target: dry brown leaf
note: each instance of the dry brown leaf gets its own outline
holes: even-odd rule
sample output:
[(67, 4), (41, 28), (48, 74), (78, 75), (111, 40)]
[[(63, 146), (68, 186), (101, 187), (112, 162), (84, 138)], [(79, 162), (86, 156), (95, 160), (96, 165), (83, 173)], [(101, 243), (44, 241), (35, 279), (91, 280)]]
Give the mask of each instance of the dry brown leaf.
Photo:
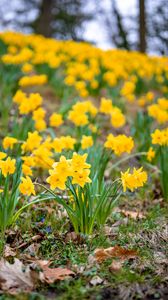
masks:
[(27, 292), (28, 292), (32, 291), (35, 287), (35, 279), (34, 272), (31, 271), (29, 267), (25, 267), (21, 261), (17, 259), (15, 259), (14, 264), (9, 264), (6, 260), (2, 259), (0, 261), (0, 289), (4, 291), (5, 292), (12, 294), (16, 294), (22, 291)]
[(55, 268), (49, 268), (49, 265), (52, 263), (49, 261), (38, 260), (36, 263), (41, 267), (42, 271), (41, 273), (40, 271), (40, 280), (49, 284), (53, 283), (58, 280), (63, 280), (67, 278), (72, 275), (74, 275), (76, 274), (72, 271), (66, 268), (59, 268), (61, 267)]
[(49, 284), (53, 283), (58, 280), (63, 280), (67, 278), (72, 275), (75, 275), (73, 274), (75, 273), (70, 270), (65, 268), (61, 268), (57, 267), (59, 268), (52, 268), (54, 269), (48, 268), (47, 267), (44, 271), (43, 269), (43, 276), (40, 278), (44, 278), (41, 280)]
[(111, 247), (104, 249), (103, 248), (97, 249), (94, 251), (94, 255), (96, 259), (97, 262), (101, 262), (109, 258), (117, 257), (118, 258), (126, 259), (133, 258), (137, 256), (137, 251), (128, 249), (125, 249), (119, 246), (114, 246), (116, 247)]
[(144, 214), (141, 212), (131, 211), (122, 209), (122, 210), (119, 211), (122, 213), (127, 217), (129, 217), (135, 220), (137, 219), (141, 219), (145, 218)]
[(15, 249), (13, 249), (7, 244), (6, 243), (4, 250), (3, 256), (6, 258), (8, 257), (12, 257), (16, 256), (16, 251), (13, 250)]

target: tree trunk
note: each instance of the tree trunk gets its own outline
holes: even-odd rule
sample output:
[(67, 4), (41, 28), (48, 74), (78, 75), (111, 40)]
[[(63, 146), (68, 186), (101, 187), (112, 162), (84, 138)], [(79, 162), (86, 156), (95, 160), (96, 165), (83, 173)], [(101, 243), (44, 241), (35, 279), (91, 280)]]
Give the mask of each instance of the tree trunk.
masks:
[(146, 49), (146, 26), (145, 9), (145, 0), (138, 0), (139, 2), (139, 51), (143, 53), (145, 53)]
[(40, 11), (38, 19), (36, 20), (35, 29), (36, 33), (44, 35), (46, 37), (51, 37), (52, 35), (52, 26), (53, 16), (52, 12), (53, 4), (53, 0), (42, 0), (41, 6), (40, 7)]

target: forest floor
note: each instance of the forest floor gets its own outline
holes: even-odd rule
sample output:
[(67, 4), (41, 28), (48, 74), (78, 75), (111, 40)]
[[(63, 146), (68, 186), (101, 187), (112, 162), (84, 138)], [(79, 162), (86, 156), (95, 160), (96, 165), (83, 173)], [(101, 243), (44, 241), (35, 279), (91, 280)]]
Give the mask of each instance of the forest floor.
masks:
[[(59, 266), (72, 270), (75, 274), (64, 280), (59, 280), (55, 283), (47, 285), (45, 284), (37, 285), (36, 292), (25, 294), (14, 293), (14, 296), (0, 295), (0, 299), (61, 299), (103, 299), (167, 299), (168, 295), (168, 250), (167, 246), (168, 238), (168, 229), (167, 220), (168, 218), (167, 207), (161, 200), (155, 201), (149, 204), (144, 200), (133, 199), (128, 201), (123, 200), (113, 214), (107, 225), (102, 232), (95, 232), (94, 237), (79, 236), (72, 232), (69, 224), (65, 224), (65, 212), (56, 209), (55, 203), (52, 203), (31, 209), (23, 215), (18, 228), (16, 227), (8, 232), (4, 256), (11, 262), (16, 258), (22, 261), (25, 265), (35, 263), (39, 261), (46, 261), (51, 263), (51, 269)], [(122, 249), (133, 250), (132, 254), (126, 252), (122, 255), (118, 254), (114, 257), (107, 256), (102, 261), (94, 258), (95, 249), (105, 249), (118, 246)]]

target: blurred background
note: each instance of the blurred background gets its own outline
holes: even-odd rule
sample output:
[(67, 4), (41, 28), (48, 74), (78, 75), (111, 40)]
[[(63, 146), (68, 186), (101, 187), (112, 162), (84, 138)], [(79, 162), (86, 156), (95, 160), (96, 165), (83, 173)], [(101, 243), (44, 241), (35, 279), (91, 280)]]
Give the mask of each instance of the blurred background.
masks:
[(0, 31), (11, 30), (27, 33), (36, 33), (41, 34), (47, 37), (53, 37), (59, 39), (72, 39), (76, 41), (85, 41), (90, 42), (104, 49), (108, 49), (113, 47), (131, 50), (136, 50), (156, 55), (168, 55), (168, 0), (13, 0), (9, 1), (5, 0), (0, 0)]

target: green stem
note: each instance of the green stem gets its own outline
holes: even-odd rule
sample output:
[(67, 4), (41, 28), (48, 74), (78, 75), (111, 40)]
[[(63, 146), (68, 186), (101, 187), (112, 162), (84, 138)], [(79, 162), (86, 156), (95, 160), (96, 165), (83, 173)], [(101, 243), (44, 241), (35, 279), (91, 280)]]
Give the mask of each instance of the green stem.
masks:
[(160, 147), (160, 164), (161, 174), (160, 178), (161, 176), (161, 181), (162, 185), (163, 195), (166, 201), (167, 199), (168, 201), (168, 165), (167, 167), (168, 163), (168, 152), (166, 147)]
[(17, 211), (17, 212), (14, 216), (12, 220), (12, 224), (13, 223), (17, 220), (19, 216), (22, 212), (22, 211), (31, 205), (44, 201), (52, 199), (50, 197), (46, 197), (48, 198), (39, 199), (31, 202), (25, 205)]

